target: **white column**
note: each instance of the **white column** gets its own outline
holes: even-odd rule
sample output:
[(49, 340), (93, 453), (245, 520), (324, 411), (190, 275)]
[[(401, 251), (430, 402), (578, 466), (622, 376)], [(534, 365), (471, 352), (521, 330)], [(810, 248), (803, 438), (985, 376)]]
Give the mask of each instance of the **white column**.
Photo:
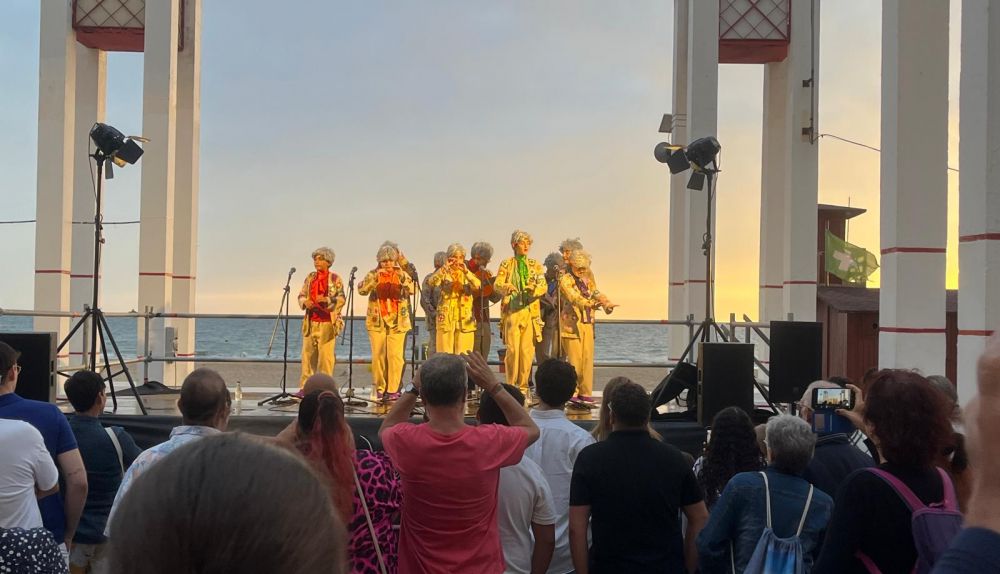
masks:
[(958, 393), (962, 404), (966, 403), (976, 392), (976, 361), (983, 348), (987, 336), (1000, 327), (1000, 42), (1000, 6), (992, 0), (962, 0), (962, 45), (961, 49), (960, 144), (961, 170), (959, 205), (959, 249), (960, 283), (958, 313)]
[[(170, 312), (172, 308), (172, 286), (174, 243), (174, 209), (177, 84), (177, 73), (179, 0), (160, 0), (146, 4), (143, 88), (143, 133), (150, 141), (144, 145), (145, 151), (142, 162), (140, 213), (139, 311), (151, 306), (154, 312)], [(150, 335), (151, 353), (157, 357), (165, 354), (165, 320), (158, 319), (151, 322)], [(164, 369), (164, 363), (155, 362), (150, 365), (149, 378), (171, 385), (173, 369)], [(138, 353), (143, 354), (144, 333), (141, 320), (138, 331)]]
[[(686, 283), (686, 225), (687, 173), (670, 176), (670, 206), (668, 319), (673, 320), (684, 320), (687, 316)], [(673, 120), (671, 141), (680, 144), (687, 144), (687, 129), (686, 118), (687, 108), (688, 0), (674, 0), (674, 43), (672, 99), (673, 103)], [(688, 343), (689, 331), (685, 326), (670, 326), (669, 331), (668, 353), (670, 362), (679, 360)]]
[[(717, 135), (719, 2), (715, 0), (697, 0), (688, 4), (688, 60), (687, 125), (689, 142), (704, 137)], [(702, 250), (702, 237), (706, 230), (707, 200), (707, 183), (703, 191), (688, 190), (685, 225), (687, 236), (686, 256), (688, 312), (692, 314), (699, 320), (704, 317), (706, 280), (705, 259)], [(710, 224), (714, 235), (715, 218)]]
[(785, 161), (786, 191), (784, 236), (783, 305), (785, 314), (793, 313), (796, 320), (813, 321), (816, 316), (818, 165), (818, 144), (816, 140), (818, 116), (818, 61), (819, 11), (810, 9), (814, 0), (791, 0), (791, 29), (787, 68), (786, 118)]
[(921, 2), (906, 0), (883, 0), (882, 63), (881, 244), (882, 248), (879, 351), (879, 367), (916, 368), (927, 374), (945, 374), (945, 261), (947, 198), (948, 42), (949, 0), (928, 0)]
[[(74, 161), (76, 149), (74, 140), (75, 118), (75, 88), (76, 66), (75, 34), (71, 26), (71, 2), (57, 1), (40, 3), (39, 99), (38, 112), (38, 147), (35, 255), (34, 307), (38, 310), (69, 311), (70, 298), (71, 228)], [(69, 320), (60, 318), (34, 318), (34, 330), (55, 332), (60, 340), (68, 333)], [(68, 355), (68, 347), (59, 352), (61, 363)]]
[[(197, 248), (200, 136), (200, 64), (201, 0), (186, 0), (184, 12), (184, 49), (178, 54), (176, 168), (174, 226), (174, 271), (172, 291), (174, 311), (180, 313), (195, 312), (195, 286), (197, 267)], [(195, 352), (195, 319), (176, 319), (174, 323), (177, 337), (177, 355), (183, 357), (193, 357)], [(180, 362), (174, 365), (175, 383), (179, 383), (194, 367), (194, 363)]]
[[(94, 122), (105, 122), (106, 92), (106, 53), (76, 43), (76, 110), (74, 142), (77, 146), (74, 161), (73, 220), (80, 222), (93, 222), (95, 214), (95, 183), (91, 175), (97, 175), (93, 160), (83, 151), (88, 149), (89, 134)], [(92, 305), (93, 274), (94, 270), (94, 225), (72, 225), (70, 309), (75, 312), (83, 312), (84, 306)], [(87, 361), (84, 345), (91, 335), (89, 322), (73, 338), (68, 349), (74, 364)]]
[(786, 110), (787, 92), (787, 61), (766, 64), (764, 68), (764, 81), (761, 188), (759, 276), (759, 321), (784, 320), (783, 284), (784, 276), (784, 254), (786, 230), (785, 213), (787, 200), (786, 175), (786, 143), (788, 131)]

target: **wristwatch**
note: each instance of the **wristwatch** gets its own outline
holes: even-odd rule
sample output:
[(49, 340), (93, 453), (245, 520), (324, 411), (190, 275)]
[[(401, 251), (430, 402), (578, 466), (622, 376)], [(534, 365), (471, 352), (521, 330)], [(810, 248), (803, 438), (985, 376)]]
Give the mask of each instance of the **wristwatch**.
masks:
[(416, 388), (412, 382), (405, 384), (403, 389), (403, 393), (411, 393), (415, 395), (419, 396), (419, 389)]

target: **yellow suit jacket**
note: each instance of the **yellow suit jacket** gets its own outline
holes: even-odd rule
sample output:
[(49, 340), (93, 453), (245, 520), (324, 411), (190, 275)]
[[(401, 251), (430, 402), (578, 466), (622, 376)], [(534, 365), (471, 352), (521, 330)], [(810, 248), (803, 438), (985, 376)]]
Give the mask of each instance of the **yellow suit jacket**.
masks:
[(528, 258), (526, 262), (529, 270), (529, 279), (523, 290), (519, 290), (514, 280), (517, 274), (517, 265), (516, 258), (512, 257), (503, 261), (499, 266), (494, 284), (494, 288), (503, 295), (501, 302), (501, 315), (502, 321), (506, 322), (512, 315), (523, 312), (528, 313), (535, 331), (536, 340), (541, 340), (542, 326), (539, 299), (547, 292), (547, 286), (542, 265), (536, 260)]
[(475, 332), (476, 324), (473, 314), (474, 293), (481, 288), (481, 282), (474, 274), (466, 270), (462, 275), (457, 286), (451, 271), (447, 266), (443, 266), (434, 272), (428, 279), (428, 285), (437, 296), (435, 308), (436, 320), (436, 330), (444, 332), (451, 332), (457, 330), (461, 332)]
[[(331, 270), (328, 274), (328, 281), (327, 294), (328, 302), (323, 308), (330, 313), (335, 337), (343, 330), (344, 322), (341, 313), (346, 301), (342, 279)], [(310, 295), (310, 285), (318, 273), (314, 271), (308, 274), (304, 281), (297, 298), (300, 309), (305, 310), (305, 305)], [(308, 333), (310, 320), (308, 311), (304, 316), (302, 329), (304, 334)]]
[(596, 285), (592, 273), (579, 279), (586, 287), (589, 296), (585, 296), (581, 291), (574, 276), (570, 273), (564, 273), (559, 279), (560, 301), (561, 305), (560, 312), (560, 336), (564, 338), (579, 338), (579, 323), (594, 323), (594, 306), (598, 303)]
[(411, 330), (411, 318), (409, 297), (413, 291), (414, 282), (410, 275), (397, 267), (396, 271), (400, 280), (400, 291), (398, 301), (398, 311), (387, 317), (382, 316), (376, 288), (378, 281), (378, 269), (371, 270), (366, 275), (358, 287), (358, 294), (369, 297), (366, 318), (366, 328), (370, 330), (380, 330), (387, 327), (393, 332), (407, 332)]

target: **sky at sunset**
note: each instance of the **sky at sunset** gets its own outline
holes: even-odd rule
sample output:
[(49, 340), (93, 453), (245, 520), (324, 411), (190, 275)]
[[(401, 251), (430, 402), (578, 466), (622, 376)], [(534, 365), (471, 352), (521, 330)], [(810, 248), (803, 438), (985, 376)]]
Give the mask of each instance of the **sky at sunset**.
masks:
[[(430, 271), (432, 254), (454, 242), (490, 241), (497, 250), (492, 267), (509, 254), (510, 231), (521, 227), (534, 235), (533, 255), (541, 259), (565, 237), (580, 237), (593, 257), (598, 283), (620, 306), (614, 317), (655, 319), (667, 317), (668, 171), (652, 157), (661, 115), (671, 111), (673, 4), (670, 0), (556, 0), (387, 2), (204, 0), (198, 311), (274, 313), (289, 266), (298, 266), (301, 282), (313, 248), (326, 244), (337, 251), (336, 272), (374, 268), (376, 247), (386, 238), (398, 242), (422, 275)], [(720, 66), (718, 137), (724, 147), (722, 173), (718, 181), (717, 316), (757, 313), (758, 258), (763, 65)], [(880, 146), (880, 2), (873, 0), (822, 1), (819, 65), (819, 132)], [(35, 211), (37, 142), (39, 0), (7, 0), (0, 24), (0, 163), (3, 175), (0, 220), (33, 219)], [(820, 142), (820, 202), (865, 207), (869, 212), (851, 222), (849, 240), (878, 254), (879, 153), (824, 137)], [(0, 308), (28, 309), (33, 306), (34, 226), (0, 224)], [(127, 310), (137, 306), (138, 225), (108, 226), (103, 288), (105, 310)], [(113, 53), (108, 59), (107, 122), (130, 134), (141, 134), (142, 55)], [(106, 188), (106, 221), (138, 220), (140, 163), (117, 172)], [(952, 2), (949, 164), (957, 169), (960, 2)], [(949, 174), (949, 287), (957, 287), (957, 172)]]

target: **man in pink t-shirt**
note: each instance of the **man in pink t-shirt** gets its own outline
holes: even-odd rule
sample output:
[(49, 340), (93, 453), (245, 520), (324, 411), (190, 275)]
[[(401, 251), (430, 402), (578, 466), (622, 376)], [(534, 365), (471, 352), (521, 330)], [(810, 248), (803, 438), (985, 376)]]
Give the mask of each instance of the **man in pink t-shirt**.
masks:
[[(383, 422), (379, 432), (382, 443), (401, 476), (403, 497), (399, 561), (399, 574), (448, 574), (469, 573), (500, 574), (505, 570), (496, 517), (499, 469), (518, 463), (527, 447), (539, 437), (538, 428), (521, 405), (507, 393), (479, 354), (469, 353), (459, 356), (440, 353), (426, 361)], [(464, 418), (467, 383), (470, 379), (494, 398), (511, 425), (467, 425)], [(418, 394), (424, 401), (428, 423), (416, 425), (408, 422)]]

